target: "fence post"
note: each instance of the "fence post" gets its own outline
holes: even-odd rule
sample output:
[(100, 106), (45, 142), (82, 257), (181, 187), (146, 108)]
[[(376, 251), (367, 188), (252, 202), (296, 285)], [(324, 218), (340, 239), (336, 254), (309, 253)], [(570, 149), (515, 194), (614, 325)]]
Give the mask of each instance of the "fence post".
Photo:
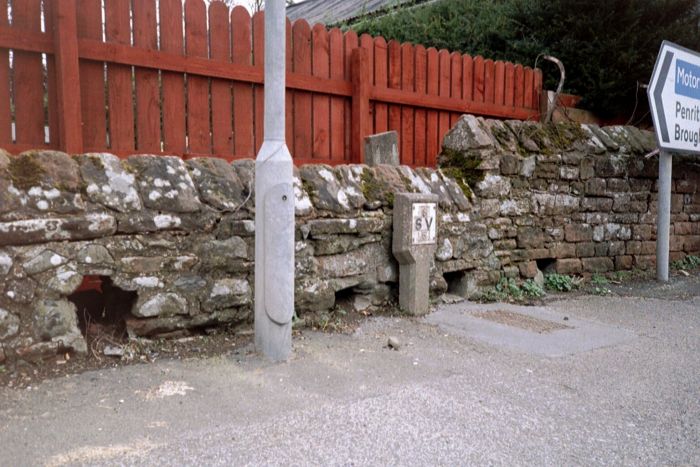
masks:
[(355, 163), (364, 163), (364, 138), (372, 133), (372, 126), (370, 110), (370, 83), (369, 58), (367, 50), (363, 48), (355, 48), (352, 52), (351, 58), (352, 68), (352, 86), (353, 90), (352, 101), (352, 118), (351, 145), (353, 158)]
[(54, 29), (53, 34), (55, 45), (56, 74), (59, 130), (61, 148), (68, 153), (83, 153), (80, 80), (79, 66), (76, 0), (51, 0), (54, 18)]

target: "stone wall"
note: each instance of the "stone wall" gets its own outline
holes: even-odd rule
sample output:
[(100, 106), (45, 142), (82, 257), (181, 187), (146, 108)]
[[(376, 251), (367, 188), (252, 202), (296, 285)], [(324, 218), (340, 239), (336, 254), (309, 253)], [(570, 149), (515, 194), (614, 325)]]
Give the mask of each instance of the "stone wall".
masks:
[[(77, 291), (87, 279), (101, 288), (107, 315), (119, 311), (131, 336), (146, 336), (228, 323), (248, 324), (252, 318), (254, 230), (253, 160), (241, 160), (230, 164), (220, 159), (193, 159), (185, 162), (177, 157), (134, 156), (122, 161), (110, 154), (88, 154), (71, 157), (59, 152), (34, 151), (15, 156), (0, 153), (0, 359), (29, 359), (66, 350), (86, 352), (85, 328), (90, 326)], [(308, 165), (295, 172), (296, 217), (296, 313), (330, 310), (339, 296), (361, 311), (396, 300), (397, 265), (390, 251), (393, 194), (398, 191), (434, 192), (440, 196), (440, 230), (458, 238), (449, 251), (441, 250), (431, 285), (436, 294), (447, 288), (443, 273), (467, 269), (487, 271), (498, 266), (484, 226), (470, 222), (471, 204), (455, 181), (435, 170), (386, 167)]]
[[(396, 301), (398, 267), (391, 254), (393, 193), (407, 191), (439, 195), (438, 246), (431, 269), (431, 292), (436, 296), (448, 290), (467, 296), (497, 282), (503, 274), (524, 279), (536, 276), (540, 270), (579, 274), (654, 266), (656, 159), (642, 156), (655, 147), (652, 135), (632, 128), (561, 125), (553, 127), (530, 123), (490, 121), (464, 115), (445, 139), (440, 171), (426, 168), (306, 165), (295, 171), (296, 242), (296, 314), (331, 310), (339, 299), (361, 312)], [(71, 157), (59, 152), (33, 151), (16, 156), (0, 153), (0, 359), (32, 359), (62, 351), (86, 352), (85, 329), (90, 327), (79, 291), (87, 282), (98, 285), (107, 317), (115, 313), (131, 336), (149, 336), (232, 323), (248, 326), (252, 318), (254, 229), (253, 160), (230, 163), (217, 159), (182, 160), (175, 157), (135, 156), (122, 160), (108, 154), (88, 154)], [(692, 159), (674, 162), (672, 259), (700, 252), (700, 169)]]
[[(468, 182), (474, 192), (472, 217), (486, 225), (504, 273), (509, 277), (534, 278), (540, 269), (566, 274), (582, 274), (603, 273), (615, 270), (646, 269), (655, 267), (658, 156), (644, 157), (657, 147), (653, 133), (630, 127), (617, 126), (602, 128), (592, 125), (559, 124), (547, 125), (516, 121), (492, 121), (464, 115), (446, 137), (440, 160), (443, 171)], [(670, 253), (671, 261), (700, 252), (700, 157), (674, 157)]]

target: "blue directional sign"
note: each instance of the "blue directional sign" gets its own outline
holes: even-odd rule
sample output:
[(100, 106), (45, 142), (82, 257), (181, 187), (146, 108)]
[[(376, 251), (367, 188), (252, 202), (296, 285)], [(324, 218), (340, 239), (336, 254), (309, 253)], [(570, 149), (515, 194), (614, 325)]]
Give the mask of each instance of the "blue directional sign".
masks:
[(664, 40), (661, 47), (648, 89), (648, 94), (652, 116), (659, 145), (662, 150), (687, 153), (700, 153), (700, 53), (682, 47)]

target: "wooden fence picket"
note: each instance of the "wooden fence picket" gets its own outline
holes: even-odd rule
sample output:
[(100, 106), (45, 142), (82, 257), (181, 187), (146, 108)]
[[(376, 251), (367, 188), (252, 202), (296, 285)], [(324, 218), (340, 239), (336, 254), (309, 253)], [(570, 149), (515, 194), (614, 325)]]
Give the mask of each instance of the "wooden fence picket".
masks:
[[(312, 96), (312, 127), (313, 133), (312, 158), (326, 162), (330, 161), (330, 99), (328, 95), (315, 92)], [(324, 26), (317, 24), (312, 28), (312, 75), (318, 78), (326, 79), (330, 78), (329, 41), (328, 32)]]
[[(34, 144), (40, 147), (44, 145), (45, 120), (44, 115), (44, 87), (41, 55), (33, 52), (16, 51), (14, 55), (14, 93), (16, 140), (18, 144)], [(13, 4), (13, 26), (28, 31), (41, 32), (41, 0), (24, 0)]]
[[(163, 152), (173, 154), (183, 154), (187, 152), (186, 141), (186, 124), (187, 118), (185, 98), (185, 84), (183, 74), (169, 71), (162, 71), (161, 75), (162, 79), (162, 127), (163, 131), (162, 138)], [(184, 54), (184, 39), (182, 27), (183, 21), (183, 6), (181, 0), (160, 0), (159, 4), (160, 36), (160, 50), (181, 58)]]
[[(254, 106), (253, 87), (252, 83), (233, 82), (233, 114), (234, 154), (244, 157), (255, 157), (254, 130)], [(238, 65), (251, 66), (252, 41), (251, 19), (246, 9), (241, 6), (236, 6), (231, 13), (232, 62)]]
[[(212, 154), (233, 154), (232, 99), (232, 90), (230, 80), (220, 79), (211, 79), (211, 90)], [(209, 4), (209, 44), (210, 58), (226, 64), (231, 63), (229, 10), (225, 4), (217, 1)]]
[[(135, 72), (136, 106), (136, 128), (137, 150), (141, 152), (158, 154), (161, 150), (160, 100), (159, 75), (157, 71), (138, 68)], [(158, 42), (156, 18), (156, 5), (154, 0), (140, 0), (138, 8), (133, 10), (134, 34), (134, 45), (140, 47), (156, 51)]]
[[(110, 149), (119, 152), (131, 152), (135, 151), (133, 102), (132, 85), (132, 71), (130, 66), (110, 62), (107, 67), (108, 117), (109, 126), (108, 131)], [(129, 45), (131, 40), (130, 13), (130, 0), (112, 0), (105, 3), (105, 36), (107, 42), (122, 45)]]

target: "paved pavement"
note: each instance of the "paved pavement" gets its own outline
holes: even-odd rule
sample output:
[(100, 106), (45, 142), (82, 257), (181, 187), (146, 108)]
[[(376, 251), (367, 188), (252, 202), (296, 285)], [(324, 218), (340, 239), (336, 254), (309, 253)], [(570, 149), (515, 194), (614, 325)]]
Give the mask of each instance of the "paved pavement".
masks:
[[(550, 302), (545, 308), (528, 310), (460, 304), (445, 306), (426, 319), (381, 318), (369, 320), (352, 336), (308, 333), (295, 341), (295, 356), (287, 364), (272, 365), (253, 355), (228, 355), (202, 360), (168, 361), (95, 372), (45, 382), (30, 390), (0, 389), (0, 465), (307, 465), (457, 465), (470, 464), (593, 465), (610, 464), (639, 465), (700, 464), (700, 280), (696, 277), (681, 294), (667, 293), (661, 298), (609, 297), (586, 296)], [(397, 336), (403, 346), (396, 352), (385, 347), (388, 336)], [(559, 343), (555, 353), (537, 343), (539, 338)], [(517, 346), (519, 335), (534, 344)], [(565, 332), (566, 339), (552, 337)], [(595, 345), (582, 345), (595, 338)]]

